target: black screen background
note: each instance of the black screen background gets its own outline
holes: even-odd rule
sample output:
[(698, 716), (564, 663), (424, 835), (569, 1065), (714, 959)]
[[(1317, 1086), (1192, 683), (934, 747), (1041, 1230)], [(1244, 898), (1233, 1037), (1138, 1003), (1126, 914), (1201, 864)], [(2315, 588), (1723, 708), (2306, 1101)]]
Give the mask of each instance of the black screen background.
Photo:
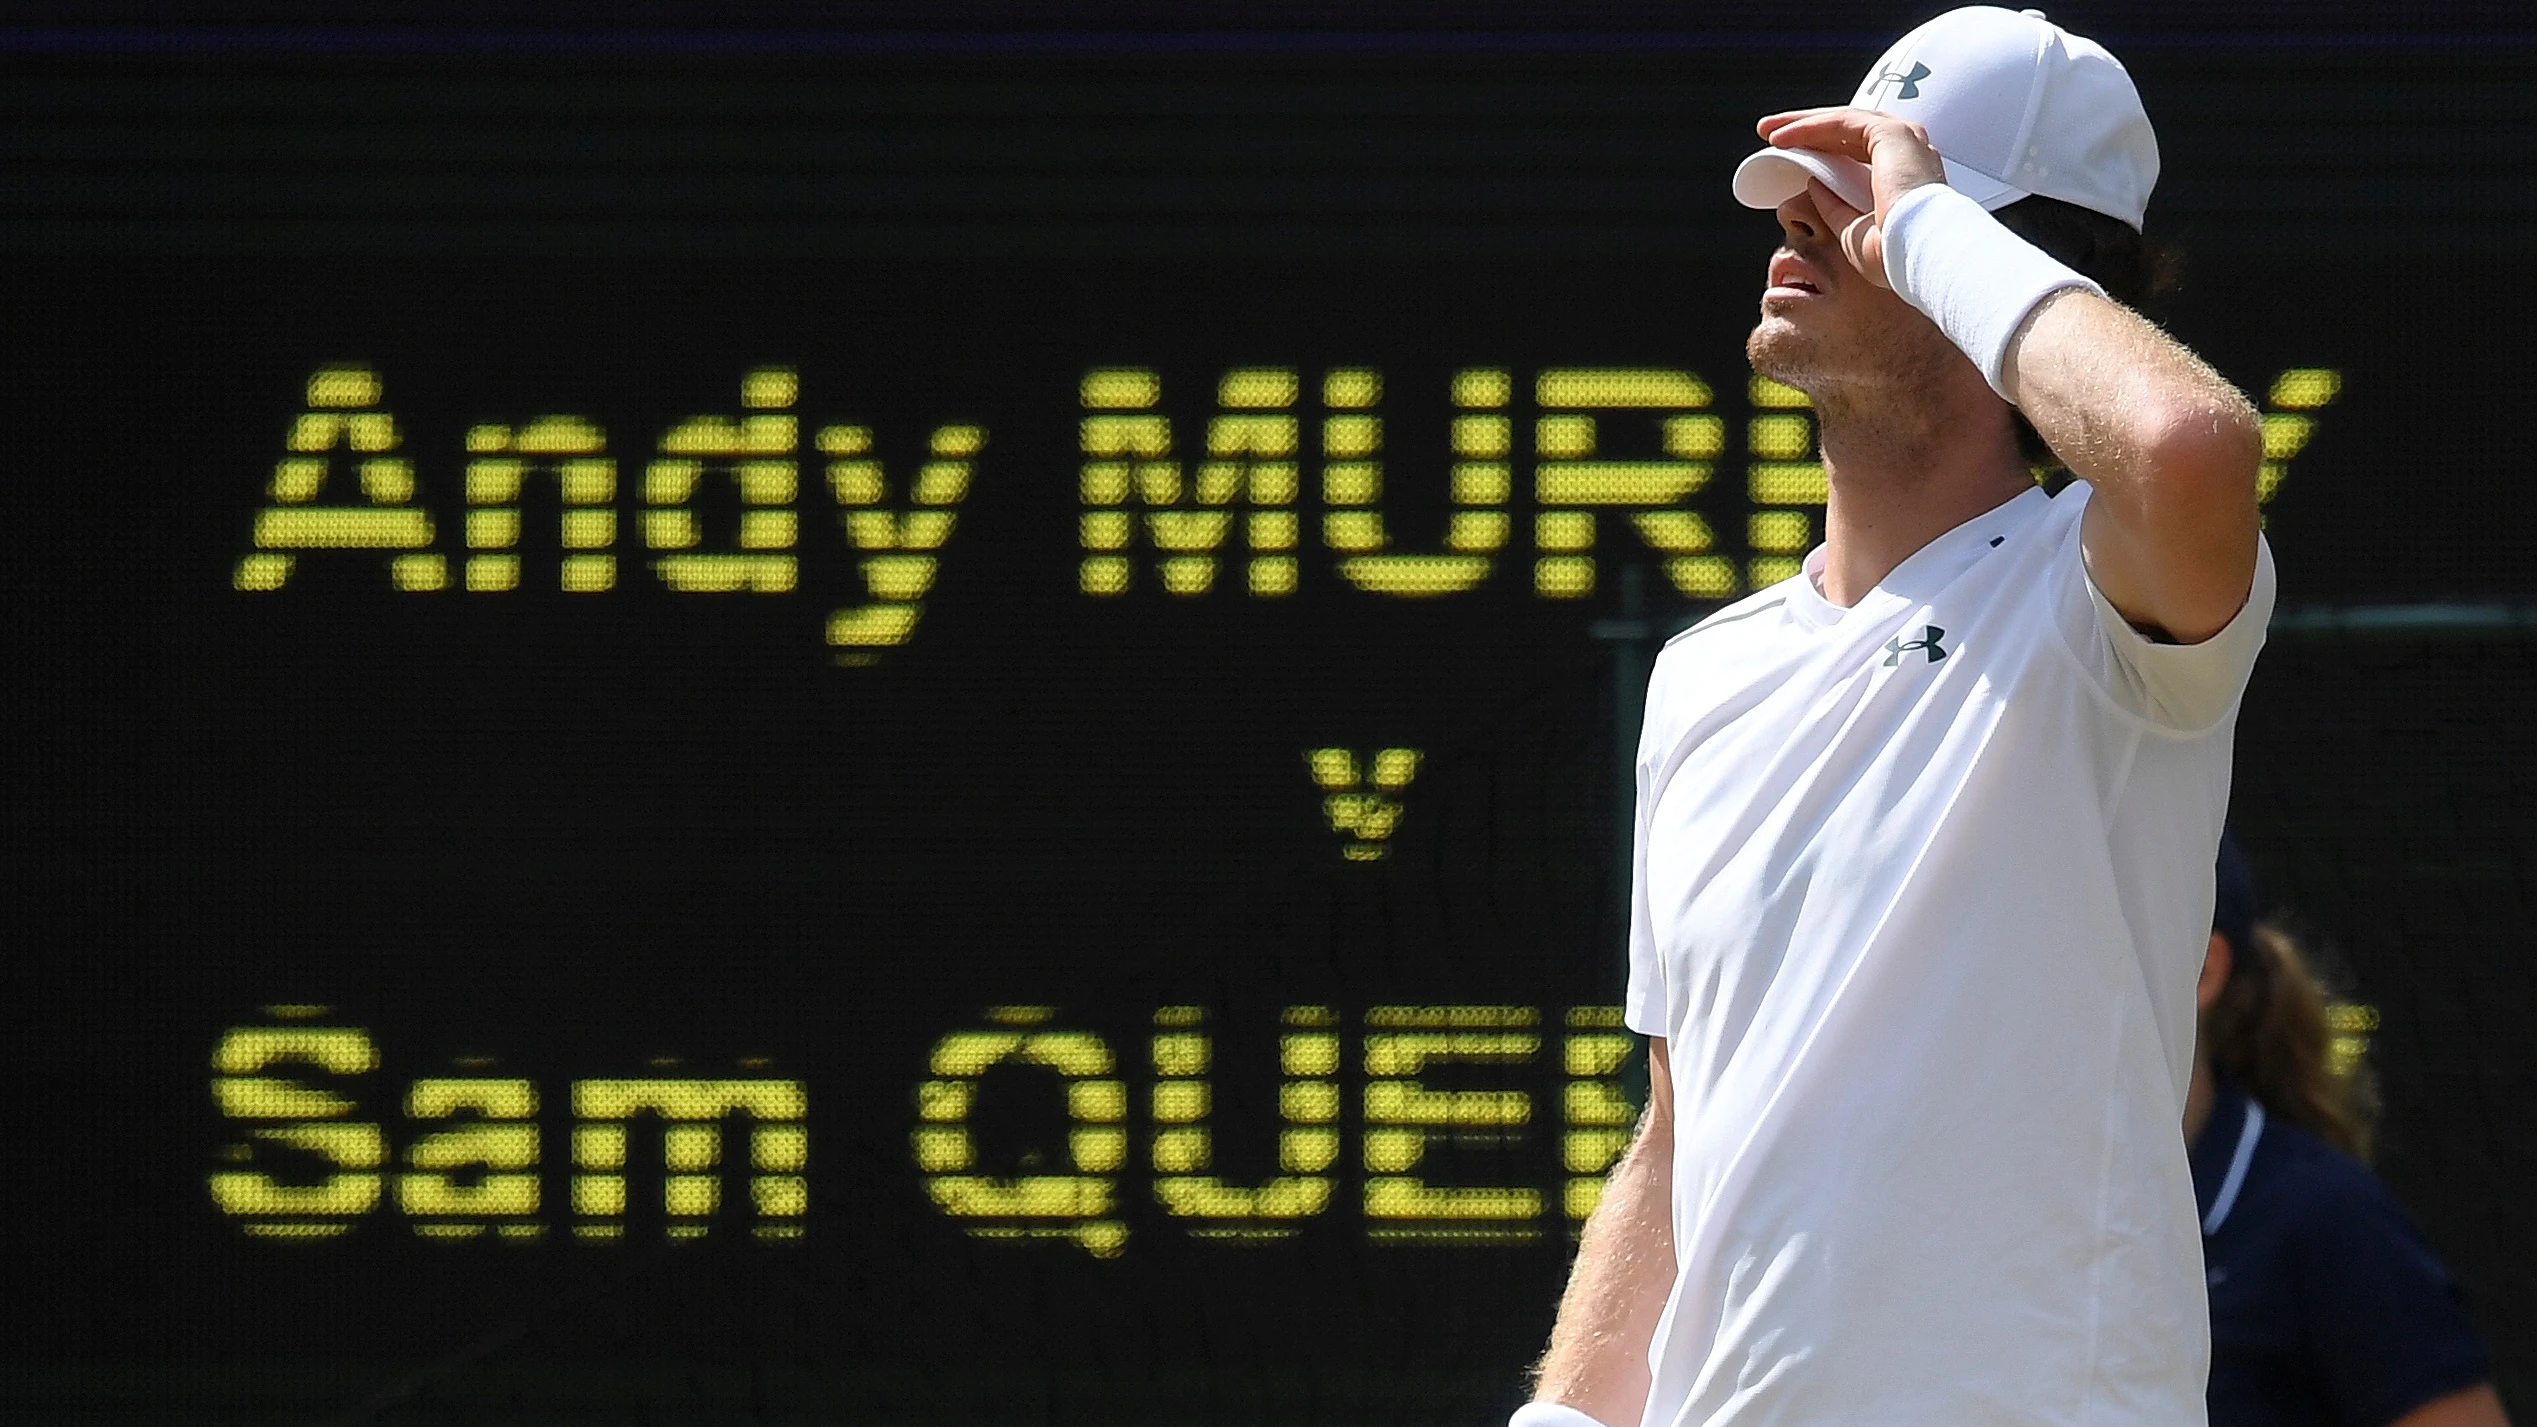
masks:
[[(1616, 999), (1610, 653), (1585, 627), (1614, 603), (1534, 600), (1513, 557), (1487, 591), (1423, 605), (1366, 598), (1311, 565), (1292, 600), (1076, 594), (1074, 382), (1089, 365), (1153, 365), (1184, 424), (1230, 365), (1382, 367), (1397, 524), (1436, 527), (1446, 374), (1467, 365), (1687, 365), (1733, 395), (1767, 225), (1721, 192), (1748, 115), (1787, 94), (1838, 93), (1865, 53), (1792, 49), (1406, 61), (1322, 56), (832, 62), (44, 61), (20, 76), (9, 288), (12, 937), (6, 984), (22, 1063), (11, 1326), (30, 1403), (315, 1416), (415, 1383), (372, 1415), (587, 1411), (916, 1416), (1461, 1420), (1500, 1405), (1545, 1331), (1567, 1249), (1369, 1246), (1348, 1202), (1283, 1244), (1193, 1243), (1137, 1198), (1124, 1256), (969, 1240), (922, 1200), (905, 1140), (926, 1047), (994, 1002), (1050, 1002), (1136, 1063), (1155, 1006), (1215, 1008), (1231, 1106), (1265, 1110), (1277, 1007), (1451, 1001), (1567, 1007)], [(2244, 386), (2311, 364), (2346, 374), (2270, 516), (2285, 609), (2529, 597), (2517, 455), (2531, 283), (2503, 257), (2527, 184), (2470, 184), (2394, 132), (2409, 123), (2527, 122), (2509, 57), (2174, 47), (2135, 63), (2170, 150), (2173, 228), (2191, 259), (2172, 325)], [(2511, 1384), (2530, 1313), (2525, 937), (2528, 643), (2283, 637), (2248, 695), (2238, 816), (2276, 900), (2305, 913), (2386, 1017), (2374, 1054), (2390, 1092), (2387, 1172), (2467, 1284)], [(870, 669), (832, 666), (818, 627), (854, 581), (817, 489), (805, 489), (804, 587), (792, 596), (672, 596), (630, 567), (611, 595), (568, 599), (536, 567), (512, 595), (393, 593), (372, 556), (312, 559), (288, 591), (249, 598), (227, 583), (308, 372), (347, 358), (375, 365), (445, 531), (467, 425), (572, 410), (606, 425), (623, 470), (675, 418), (729, 408), (742, 369), (797, 365), (805, 420), (869, 420), (893, 461), (942, 420), (979, 422), (991, 437), (917, 639)], [(815, 1210), (803, 1244), (654, 1247), (639, 1209), (623, 1247), (420, 1244), (383, 1213), (345, 1239), (304, 1246), (240, 1240), (202, 1193), (223, 1129), (204, 1087), (217, 1035), (280, 1000), (328, 1003), (387, 1057), (365, 1110), (392, 1125), (402, 1081), (478, 1054), (546, 1087), (552, 1165), (568, 1078), (763, 1055), (813, 1088)], [(1371, 867), (1340, 862), (1298, 755), (1324, 742), (1428, 749), (1393, 856)], [(1466, 1168), (1553, 1183), (1551, 1136)], [(1714, 509), (1741, 520), (1730, 455)]]

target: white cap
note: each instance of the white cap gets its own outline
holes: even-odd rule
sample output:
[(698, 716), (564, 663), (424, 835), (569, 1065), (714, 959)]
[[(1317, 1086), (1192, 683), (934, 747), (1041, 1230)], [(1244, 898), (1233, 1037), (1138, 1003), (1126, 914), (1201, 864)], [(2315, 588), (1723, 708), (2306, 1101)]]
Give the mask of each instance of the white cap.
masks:
[[(2160, 167), (2155, 136), (2128, 72), (2103, 46), (2049, 23), (2040, 11), (1971, 6), (1943, 13), (1900, 38), (1863, 80), (1851, 104), (1919, 123), (1941, 155), (1948, 184), (1992, 211), (2033, 194), (2068, 202), (2140, 226)], [(1867, 166), (1844, 158), (1803, 150), (1767, 148), (1743, 160), (1733, 179), (1734, 196), (1751, 208), (1774, 208), (1817, 177), (1853, 207), (1867, 210), (1873, 201)]]

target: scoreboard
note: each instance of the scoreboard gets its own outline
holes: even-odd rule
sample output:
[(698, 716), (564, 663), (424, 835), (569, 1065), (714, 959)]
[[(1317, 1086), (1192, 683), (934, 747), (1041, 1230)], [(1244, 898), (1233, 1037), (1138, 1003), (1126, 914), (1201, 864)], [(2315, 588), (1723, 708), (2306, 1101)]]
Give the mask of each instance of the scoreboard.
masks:
[[(653, 250), (594, 196), (581, 235), (481, 233), (382, 182), (386, 232), (217, 243), (193, 230), (30, 228), (11, 315), (13, 779), (12, 934), (32, 1169), (11, 1192), (27, 1234), (12, 1360), (27, 1402), (381, 1421), (579, 1413), (899, 1419), (1471, 1421), (1510, 1402), (1644, 1086), (1635, 1038), (1619, 1026), (1627, 746), (1648, 659), (1674, 629), (1791, 571), (1821, 535), (1824, 483), (1807, 402), (1742, 360), (1771, 222), (1737, 212), (1666, 244), (1547, 234), (1510, 247), (1373, 231), (1360, 250), (1214, 236), (1292, 217), (1256, 204), (1140, 236), (1124, 180), (1117, 225), (1044, 235), (1020, 217), (947, 226), (936, 250), (773, 239)], [(2360, 787), (2438, 779), (2462, 740), (2523, 753), (2524, 658), (2459, 673), (2436, 738), (2347, 737), (2316, 722), (2334, 709), (2412, 709), (2404, 680), (2303, 634), (2384, 602), (2514, 605), (2536, 593), (2508, 451), (2530, 358), (2525, 275), (2479, 267), (2471, 338), (2425, 297), (2421, 258), (2349, 224), (2294, 246), (2192, 206), (2177, 209), (2193, 266), (2168, 315), (2263, 411), (2263, 495), (2286, 611), (2248, 706), (2240, 812), (2277, 891), (2329, 914), (2364, 972), (2343, 1028), (2405, 1090), (2450, 1066), (2390, 967), (2468, 965), (2468, 950), (2402, 944), (2388, 906), (2336, 899), (2363, 847), (2463, 841), (2518, 766), (2438, 814), (2296, 800), (2339, 760)], [(1318, 62), (1230, 74), (1259, 114), (1338, 73)], [(2421, 1202), (2452, 1247), (2496, 1212), (2463, 1178)], [(1076, 105), (1138, 76), (1031, 75)], [(397, 169), (426, 187), (440, 162), (503, 183), (498, 151)], [(2524, 1314), (2524, 1268), (2464, 1265)], [(1690, 55), (1681, 74), (1750, 86), (1735, 57)], [(381, 78), (442, 99), (476, 81), (438, 71)], [(1025, 207), (1036, 159), (977, 182)], [(1478, 205), (1506, 175), (1476, 159), (1454, 179)], [(2222, 89), (2187, 73), (2167, 93), (2190, 116)], [(1418, 128), (1413, 105), (1365, 130), (1376, 148)], [(1628, 93), (1691, 82), (1611, 62)]]

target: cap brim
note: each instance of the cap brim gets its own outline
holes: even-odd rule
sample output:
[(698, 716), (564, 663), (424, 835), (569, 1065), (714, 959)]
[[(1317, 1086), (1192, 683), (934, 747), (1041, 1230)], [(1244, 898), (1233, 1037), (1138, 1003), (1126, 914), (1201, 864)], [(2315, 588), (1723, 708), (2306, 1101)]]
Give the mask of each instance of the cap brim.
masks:
[(1732, 190), (1738, 201), (1754, 209), (1772, 209), (1805, 190), (1810, 179), (1818, 180), (1852, 207), (1865, 211), (1873, 208), (1873, 194), (1868, 167), (1855, 161), (1806, 149), (1765, 148), (1743, 159), (1733, 177)]
[[(1866, 165), (1841, 157), (1803, 149), (1765, 148), (1745, 158), (1736, 170), (1732, 186), (1735, 199), (1753, 209), (1771, 209), (1804, 191), (1809, 179), (1818, 180), (1853, 208), (1868, 212), (1874, 205), (1871, 175)], [(1949, 186), (1975, 199), (1985, 210), (1995, 210), (2030, 195), (1969, 168), (1941, 158)]]

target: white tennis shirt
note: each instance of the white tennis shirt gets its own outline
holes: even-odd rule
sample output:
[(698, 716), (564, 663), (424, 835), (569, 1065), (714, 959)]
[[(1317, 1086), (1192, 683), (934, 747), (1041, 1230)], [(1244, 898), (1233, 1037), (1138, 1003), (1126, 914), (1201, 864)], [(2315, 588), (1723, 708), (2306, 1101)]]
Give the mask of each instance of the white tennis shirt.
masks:
[(2079, 537), (2086, 486), (2025, 493), (1932, 541), (1847, 611), (1824, 600), (1808, 572), (1758, 592), (1673, 639), (1655, 663), (1640, 752), (1628, 1025), (1669, 1042), (1675, 1107), (1672, 1228), (1679, 1275), (1652, 1344), (1648, 1427), (1985, 1427), (1989, 1424), (2201, 1424), (2209, 1340), (2195, 1203), (2181, 1130), (2238, 705), (2274, 602), (2270, 551), (2235, 622), (2200, 645), (2156, 645), (2127, 626), (2084, 574)]

